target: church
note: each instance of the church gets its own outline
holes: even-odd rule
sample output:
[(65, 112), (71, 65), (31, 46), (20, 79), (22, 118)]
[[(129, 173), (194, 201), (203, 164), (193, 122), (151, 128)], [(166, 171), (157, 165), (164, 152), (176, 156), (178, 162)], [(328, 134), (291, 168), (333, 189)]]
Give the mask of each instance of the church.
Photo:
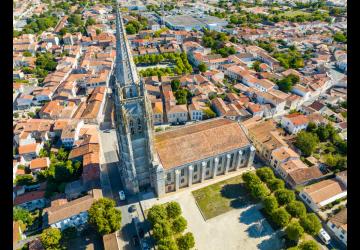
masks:
[(117, 7), (116, 24), (116, 58), (114, 95), (115, 99), (115, 115), (120, 157), (119, 169), (123, 185), (128, 193), (135, 194), (150, 187), (154, 189), (158, 196), (200, 183), (205, 181), (251, 165), (255, 155), (255, 149), (250, 143), (238, 122), (222, 118), (213, 119), (182, 127), (157, 133), (154, 136), (150, 102), (147, 97), (143, 82), (139, 79), (128, 42), (121, 15)]

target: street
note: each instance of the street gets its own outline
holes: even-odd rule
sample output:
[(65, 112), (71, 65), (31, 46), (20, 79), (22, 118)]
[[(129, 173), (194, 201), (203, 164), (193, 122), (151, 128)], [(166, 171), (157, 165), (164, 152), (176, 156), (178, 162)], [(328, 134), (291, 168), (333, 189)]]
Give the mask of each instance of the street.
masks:
[(117, 141), (116, 132), (113, 128), (108, 132), (100, 131), (100, 142), (102, 151), (100, 159), (101, 166), (101, 183), (104, 197), (107, 197), (115, 200), (117, 205), (117, 209), (121, 210), (122, 215), (121, 230), (121, 236), (119, 237), (119, 241), (122, 242), (124, 249), (140, 249), (139, 246), (135, 246), (132, 238), (137, 234), (132, 219), (131, 213), (129, 212), (129, 208), (131, 205), (135, 205), (140, 216), (141, 212), (137, 197), (133, 197), (127, 196), (125, 201), (121, 201), (118, 193), (120, 190), (124, 190), (123, 186), (121, 182), (120, 175), (118, 168), (119, 161), (118, 156), (116, 150)]

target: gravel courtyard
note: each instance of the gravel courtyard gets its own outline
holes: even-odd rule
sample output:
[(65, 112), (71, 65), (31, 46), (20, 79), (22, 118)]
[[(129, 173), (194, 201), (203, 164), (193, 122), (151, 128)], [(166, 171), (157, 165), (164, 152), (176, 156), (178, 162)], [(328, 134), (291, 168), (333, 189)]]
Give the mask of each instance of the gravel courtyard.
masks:
[[(148, 209), (155, 204), (159, 204), (171, 201), (175, 201), (179, 203), (183, 211), (183, 216), (188, 220), (188, 230), (194, 234), (196, 244), (195, 249), (202, 250), (222, 250), (220, 249), (232, 250), (247, 249), (245, 250), (255, 249), (270, 250), (281, 249), (282, 243), (278, 236), (272, 229), (260, 212), (258, 205), (249, 205), (245, 207), (235, 208), (229, 211), (205, 221), (202, 216), (197, 206), (191, 191), (210, 185), (211, 183), (204, 183), (204, 185), (190, 188), (159, 199), (151, 199), (142, 202), (144, 207)], [(214, 180), (214, 183), (222, 180)], [(226, 179), (231, 178), (229, 175)], [(261, 224), (261, 226), (256, 225)]]

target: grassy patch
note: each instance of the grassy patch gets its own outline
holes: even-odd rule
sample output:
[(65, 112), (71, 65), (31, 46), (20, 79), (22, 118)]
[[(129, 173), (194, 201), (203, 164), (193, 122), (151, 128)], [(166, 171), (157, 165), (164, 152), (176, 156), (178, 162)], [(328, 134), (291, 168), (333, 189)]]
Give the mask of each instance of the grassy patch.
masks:
[(230, 179), (216, 183), (212, 185), (193, 191), (192, 193), (202, 213), (206, 220), (212, 218), (229, 211), (235, 208), (239, 208), (250, 203), (251, 199), (243, 183), (241, 176), (237, 176)]
[(301, 15), (307, 16), (311, 14), (312, 13), (302, 11), (300, 10), (297, 10), (293, 11), (287, 11), (280, 15), (282, 16), (289, 17), (289, 18), (294, 17)]

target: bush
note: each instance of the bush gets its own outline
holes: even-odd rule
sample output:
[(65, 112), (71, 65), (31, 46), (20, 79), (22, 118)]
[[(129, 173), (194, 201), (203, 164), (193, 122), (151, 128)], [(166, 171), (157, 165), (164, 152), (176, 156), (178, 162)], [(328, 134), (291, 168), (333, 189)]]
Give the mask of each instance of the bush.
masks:
[(304, 228), (305, 232), (309, 234), (314, 236), (317, 235), (322, 227), (321, 223), (318, 217), (313, 213), (310, 213), (300, 219), (300, 225)]
[(147, 218), (151, 223), (153, 225), (155, 225), (157, 222), (162, 221), (167, 219), (167, 212), (163, 206), (159, 205), (154, 205), (154, 206), (150, 208), (148, 213)]
[(188, 250), (194, 247), (195, 245), (195, 241), (194, 237), (192, 233), (189, 232), (184, 235), (178, 238), (177, 241), (177, 245), (179, 249), (180, 250)]
[(272, 220), (273, 218), (274, 223), (281, 227), (285, 227), (289, 222), (291, 218), (291, 215), (283, 208), (278, 208), (271, 214)]
[(198, 67), (200, 72), (206, 72), (207, 71), (207, 67), (204, 63), (200, 63)]
[(287, 203), (286, 210), (294, 217), (300, 218), (306, 215), (306, 208), (302, 201), (293, 201), (288, 204)]
[(299, 222), (296, 221), (291, 223), (286, 227), (285, 231), (288, 238), (289, 239), (294, 241), (298, 241), (302, 236), (304, 234), (304, 230), (299, 223)]
[(277, 190), (284, 189), (285, 187), (285, 182), (282, 180), (278, 178), (276, 178), (269, 180), (269, 182), (267, 184), (268, 188), (273, 192)]
[(269, 196), (267, 197), (263, 200), (263, 202), (264, 208), (267, 213), (270, 214), (275, 210), (278, 208), (278, 203), (275, 197), (273, 196)]
[(184, 231), (187, 227), (187, 222), (185, 218), (181, 216), (178, 216), (174, 221), (173, 219), (172, 226), (172, 230), (176, 233), (180, 233)]
[(291, 190), (285, 189), (281, 189), (276, 191), (275, 190), (274, 194), (279, 204), (280, 205), (284, 205), (289, 203), (295, 200), (295, 193)]
[(260, 179), (266, 183), (267, 183), (271, 180), (275, 178), (274, 174), (271, 168), (269, 167), (264, 167), (260, 168), (256, 170), (256, 174)]
[(30, 185), (34, 184), (34, 179), (32, 175), (30, 174), (26, 174), (24, 175), (20, 175), (16, 176), (15, 182), (16, 184), (21, 186)]

